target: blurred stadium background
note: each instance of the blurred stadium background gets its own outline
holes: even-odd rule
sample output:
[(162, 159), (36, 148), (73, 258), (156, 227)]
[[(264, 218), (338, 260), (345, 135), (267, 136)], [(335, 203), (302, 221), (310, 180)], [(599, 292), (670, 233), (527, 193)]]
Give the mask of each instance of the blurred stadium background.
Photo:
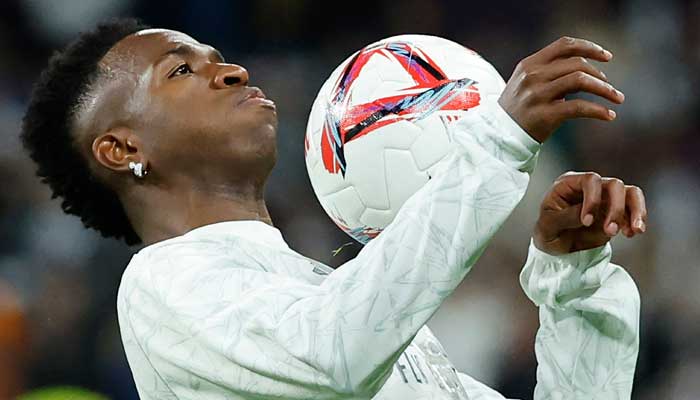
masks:
[(103, 17), (131, 14), (154, 26), (181, 30), (201, 41), (218, 47), (230, 61), (243, 65), (250, 71), (252, 84), (260, 86), (279, 104), (279, 161), (268, 186), (268, 203), (274, 220), (290, 244), (301, 253), (336, 266), (354, 256), (360, 247), (352, 244), (334, 257), (331, 251), (351, 241), (332, 224), (318, 204), (307, 180), (303, 157), (303, 137), (307, 115), (316, 92), (335, 65), (362, 46), (383, 37), (401, 33), (427, 33), (441, 35), (477, 50), (507, 78), (517, 61), (564, 34), (589, 38), (612, 50), (616, 58), (603, 70), (628, 97), (615, 124), (579, 121), (565, 125), (546, 146), (527, 198), (456, 293), (444, 304), (430, 323), (457, 367), (512, 397), (530, 399), (535, 382), (534, 335), (538, 325), (537, 311), (520, 290), (518, 280), (540, 198), (555, 177), (567, 170), (591, 170), (618, 177), (645, 188), (651, 216), (649, 234), (631, 241), (614, 239), (615, 261), (629, 269), (642, 292), (642, 342), (633, 399), (700, 399), (700, 229), (700, 136), (697, 128), (700, 121), (700, 2), (640, 0), (538, 1), (491, 1), (357, 0), (345, 3), (310, 0), (197, 1), (74, 0), (6, 0), (0, 3), (0, 392), (2, 397), (44, 387), (68, 385), (90, 389), (114, 399), (138, 399), (119, 339), (115, 302), (120, 275), (134, 249), (84, 230), (76, 218), (64, 216), (46, 188), (39, 184), (18, 140), (20, 123), (32, 84), (52, 51)]

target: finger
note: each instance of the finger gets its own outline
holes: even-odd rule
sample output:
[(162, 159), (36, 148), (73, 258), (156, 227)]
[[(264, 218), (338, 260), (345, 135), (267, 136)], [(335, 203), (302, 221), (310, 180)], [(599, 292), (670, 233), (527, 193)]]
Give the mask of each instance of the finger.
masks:
[(588, 118), (597, 119), (605, 121), (613, 121), (616, 117), (616, 112), (600, 104), (585, 100), (579, 99), (573, 99), (559, 102), (551, 106), (552, 115), (560, 121), (576, 118)]
[(625, 205), (626, 197), (626, 191), (624, 183), (620, 179), (614, 178), (603, 178), (603, 190), (604, 188), (608, 203), (607, 212), (603, 225), (603, 229), (606, 234), (611, 237), (616, 235), (624, 224)]
[(543, 96), (549, 99), (559, 99), (563, 98), (567, 95), (579, 92), (587, 92), (604, 98), (614, 103), (621, 104), (624, 100), (624, 94), (616, 89), (610, 84), (594, 76), (588, 74), (582, 71), (576, 71), (556, 79), (547, 85), (543, 92)]
[(563, 230), (579, 228), (583, 226), (581, 222), (580, 215), (582, 204), (577, 205), (560, 210), (542, 210), (538, 223), (538, 228), (544, 241), (550, 241), (556, 239)]
[(601, 246), (610, 241), (611, 237), (598, 228), (588, 228), (577, 233), (577, 236), (575, 250), (581, 250), (593, 248)]
[(596, 215), (600, 206), (602, 195), (602, 179), (596, 172), (568, 172), (559, 177), (553, 189), (554, 193), (570, 204), (577, 202), (581, 202), (582, 206), (580, 212), (580, 220), (583, 225), (589, 227), (593, 224)]
[(626, 207), (628, 211), (631, 228), (634, 233), (643, 233), (646, 231), (647, 211), (643, 192), (639, 187), (633, 186), (626, 186)]
[(579, 56), (605, 62), (611, 60), (613, 56), (610, 52), (599, 45), (593, 42), (584, 39), (567, 37), (562, 37), (531, 56), (535, 61), (546, 63), (558, 58), (566, 57)]
[(623, 214), (623, 218), (621, 223), (618, 223), (620, 230), (626, 237), (631, 238), (635, 236), (635, 232), (632, 230), (630, 222), (628, 209), (626, 208), (625, 214), (624, 212)]
[(585, 58), (580, 56), (576, 56), (558, 60), (546, 65), (543, 69), (542, 78), (548, 81), (551, 81), (574, 72), (581, 71), (587, 74), (595, 77), (603, 81), (608, 82), (607, 76), (592, 64)]
[(630, 238), (634, 237), (635, 233), (629, 225), (628, 223), (622, 227), (622, 231), (624, 235), (628, 238)]
[(591, 226), (595, 220), (595, 216), (600, 206), (602, 195), (602, 181), (600, 175), (593, 173), (585, 173), (580, 178), (580, 185), (583, 192), (583, 200), (581, 213), (580, 215), (582, 224), (586, 226)]

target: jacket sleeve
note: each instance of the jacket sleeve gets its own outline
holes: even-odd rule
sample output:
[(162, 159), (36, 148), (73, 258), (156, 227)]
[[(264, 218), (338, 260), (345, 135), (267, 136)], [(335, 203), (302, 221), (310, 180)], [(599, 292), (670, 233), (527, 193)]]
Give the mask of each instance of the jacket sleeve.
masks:
[[(379, 390), (392, 371), (393, 364), (420, 329), (465, 276), (525, 193), (539, 146), (495, 102), (461, 120), (451, 132), (454, 149), (439, 165), (431, 180), (408, 200), (394, 220), (380, 235), (365, 246), (356, 257), (333, 272), (318, 286), (265, 272), (219, 268), (203, 279), (201, 267), (181, 267), (184, 257), (178, 257), (168, 272), (177, 283), (157, 291), (170, 317), (160, 322), (167, 326), (173, 342), (195, 344), (200, 352), (208, 353), (207, 363), (193, 369), (210, 383), (231, 388), (246, 381), (244, 390), (262, 396), (286, 396), (290, 398), (324, 398), (347, 394), (370, 397)], [(228, 291), (219, 289), (198, 290), (194, 283), (205, 280), (217, 282), (256, 282), (245, 290), (231, 286)], [(174, 347), (153, 340), (150, 353), (168, 354), (162, 358), (173, 358)], [(169, 301), (165, 293), (174, 285), (179, 293), (188, 293), (187, 298)], [(134, 333), (148, 340), (156, 335), (151, 331)], [(239, 372), (224, 375), (227, 365), (236, 365)], [(149, 316), (143, 316), (136, 326), (148, 323)], [(183, 355), (184, 363), (193, 363), (193, 357)], [(129, 307), (135, 313), (141, 313), (146, 308)]]
[(609, 400), (630, 399), (639, 345), (640, 296), (634, 281), (623, 268), (610, 262), (611, 256), (611, 247), (609, 243), (601, 247), (562, 256), (552, 256), (539, 250), (531, 242), (528, 259), (520, 277), (521, 284), (528, 297), (539, 307), (540, 327), (536, 337), (535, 350), (538, 362), (537, 383), (534, 396), (535, 400), (562, 399), (594, 399)]

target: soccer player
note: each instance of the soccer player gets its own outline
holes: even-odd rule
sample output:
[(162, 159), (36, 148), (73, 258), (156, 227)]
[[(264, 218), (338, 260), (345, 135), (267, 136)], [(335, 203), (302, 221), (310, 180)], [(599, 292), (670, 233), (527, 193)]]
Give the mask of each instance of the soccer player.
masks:
[[(357, 257), (335, 270), (292, 251), (272, 223), (263, 198), (263, 188), (276, 159), (276, 108), (260, 89), (248, 86), (249, 74), (242, 66), (226, 63), (218, 51), (179, 31), (147, 28), (130, 19), (99, 25), (53, 56), (37, 84), (24, 121), (23, 139), (43, 179), (63, 201), (61, 207), (104, 235), (147, 245), (132, 258), (124, 273), (117, 300), (121, 335), (141, 399), (501, 399), (499, 394), (453, 368), (441, 345), (424, 324), (466, 275), (525, 192), (540, 144), (567, 118), (587, 117), (610, 121), (616, 116), (606, 107), (590, 100), (562, 100), (568, 93), (583, 91), (620, 104), (624, 98), (588, 60), (609, 61), (612, 55), (595, 43), (565, 37), (519, 63), (499, 102), (486, 102), (466, 119), (476, 133), (468, 136), (458, 125), (454, 131), (454, 148), (431, 181), (404, 204), (393, 224), (361, 250)], [(540, 309), (541, 328), (535, 342), (539, 365), (535, 398), (629, 398), (637, 353), (639, 300), (636, 286), (624, 270), (610, 262), (609, 239), (621, 230), (629, 236), (645, 231), (644, 199), (640, 189), (590, 173), (563, 175), (545, 197), (522, 278), (523, 288)]]

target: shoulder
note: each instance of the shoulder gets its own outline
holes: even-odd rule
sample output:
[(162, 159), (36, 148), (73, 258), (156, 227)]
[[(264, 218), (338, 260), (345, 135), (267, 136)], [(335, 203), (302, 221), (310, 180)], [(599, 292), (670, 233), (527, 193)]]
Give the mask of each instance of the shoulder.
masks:
[(208, 270), (223, 266), (230, 268), (251, 268), (251, 252), (255, 252), (247, 243), (234, 239), (218, 239), (190, 238), (186, 236), (181, 236), (145, 247), (133, 256), (125, 271), (124, 277), (142, 278), (149, 277), (154, 278), (172, 276), (194, 273), (204, 273)]
[(125, 299), (134, 299), (136, 291), (150, 293), (154, 299), (158, 298), (157, 294), (165, 287), (169, 286), (176, 280), (190, 279), (198, 271), (201, 275), (232, 251), (231, 246), (220, 246), (213, 242), (177, 237), (145, 247), (133, 255), (122, 275), (119, 289), (118, 298)]
[(271, 267), (263, 255), (270, 250), (259, 248), (245, 241), (238, 241), (234, 239), (220, 240), (212, 240), (197, 238), (178, 237), (148, 246), (134, 255), (123, 273), (118, 295), (124, 303), (144, 302), (155, 303), (168, 307), (181, 306), (185, 303), (206, 302), (213, 296), (231, 299), (251, 288), (265, 283), (273, 279), (273, 274), (268, 273)]

